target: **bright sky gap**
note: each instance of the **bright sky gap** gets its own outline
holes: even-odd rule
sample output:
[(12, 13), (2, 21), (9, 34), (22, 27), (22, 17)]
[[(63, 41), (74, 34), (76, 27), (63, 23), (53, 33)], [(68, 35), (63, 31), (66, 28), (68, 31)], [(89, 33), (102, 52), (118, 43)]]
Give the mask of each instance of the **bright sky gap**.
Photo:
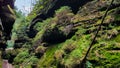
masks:
[(33, 5), (32, 7), (33, 2), (34, 4), (36, 0), (16, 0), (15, 5), (18, 9), (19, 10), (21, 10), (25, 15), (29, 14), (32, 9)]

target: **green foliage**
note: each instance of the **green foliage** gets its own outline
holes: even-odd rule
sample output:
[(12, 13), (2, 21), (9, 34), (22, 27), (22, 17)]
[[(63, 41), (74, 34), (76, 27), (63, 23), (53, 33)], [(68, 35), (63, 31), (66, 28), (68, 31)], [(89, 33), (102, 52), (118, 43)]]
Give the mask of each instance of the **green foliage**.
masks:
[(116, 42), (120, 42), (120, 35), (119, 35), (114, 39)]
[(7, 45), (7, 48), (12, 48), (14, 45), (14, 41), (10, 40), (8, 40), (7, 43), (8, 47)]
[(36, 56), (32, 56), (30, 57), (29, 57), (25, 59), (24, 58), (24, 62), (23, 60), (21, 65), (21, 62), (19, 66), (18, 64), (14, 66), (17, 68), (17, 67), (20, 68), (18, 67), (22, 66), (26, 68), (32, 68), (32, 65), (37, 65), (38, 61), (38, 58), (34, 57)]
[(24, 17), (23, 13), (21, 12), (23, 11), (17, 10), (14, 11), (17, 19), (18, 18)]
[(118, 56), (120, 55), (119, 50), (120, 47), (119, 46), (120, 44), (118, 43), (114, 40), (111, 40), (107, 41), (100, 42), (97, 44), (95, 44), (91, 52), (91, 54), (89, 58), (89, 60), (97, 61), (95, 62), (97, 63), (92, 63), (94, 67), (95, 66), (98, 67), (96, 66), (101, 67), (101, 66), (104, 67), (110, 67), (108, 68), (112, 67), (116, 68), (116, 66), (120, 64), (117, 64), (120, 62)]
[(37, 58), (34, 56), (33, 56), (29, 59), (32, 65), (33, 64), (37, 64), (38, 62), (38, 58)]
[(32, 65), (37, 65), (38, 61), (38, 58), (34, 57), (36, 56), (32, 56), (30, 57), (25, 59), (23, 63), (24, 67), (28, 68), (32, 68)]
[(115, 19), (116, 21), (120, 21), (120, 14), (116, 15), (115, 14)]
[[(61, 7), (60, 9), (56, 10), (55, 14), (53, 18), (49, 18), (43, 21), (44, 22), (39, 22), (35, 25), (34, 30), (35, 28), (38, 32), (35, 38), (31, 40), (33, 41), (32, 42), (28, 42), (23, 45), (23, 48), (21, 48), (18, 54), (15, 58), (14, 60), (14, 64), (19, 66), (19, 64), (24, 64), (28, 62), (30, 63), (25, 66), (27, 68), (32, 68), (31, 66), (35, 64), (36, 65), (38, 65), (38, 68), (44, 67), (49, 68), (57, 68), (57, 66), (61, 66), (71, 68), (75, 66), (76, 64), (80, 64), (81, 60), (83, 59), (85, 55), (94, 36), (98, 26), (99, 26), (101, 17), (104, 14), (105, 10), (105, 6), (109, 4), (111, 2), (109, 1), (105, 2), (100, 0), (100, 5), (98, 1), (95, 2), (97, 3), (95, 7), (97, 6), (98, 3), (99, 8), (95, 8), (91, 7), (92, 4), (88, 6), (84, 5), (80, 10), (85, 9), (86, 11), (80, 11), (80, 14), (78, 14), (74, 15), (77, 16), (75, 17), (70, 8), (71, 7), (65, 6)], [(117, 68), (117, 66), (120, 67), (120, 63), (119, 65), (120, 60), (119, 55), (120, 57), (120, 37), (119, 33), (120, 29), (119, 23), (120, 19), (119, 14), (115, 13), (115, 11), (119, 9), (116, 8), (111, 10), (110, 10), (104, 22), (105, 22), (102, 26), (101, 30), (97, 36), (97, 37), (90, 52), (89, 51), (89, 55), (87, 58), (88, 62), (87, 60), (86, 66), (89, 68), (95, 67), (96, 68)], [(24, 17), (22, 18), (17, 19), (13, 29), (12, 40), (14, 40), (27, 37), (25, 31), (29, 21), (33, 18), (39, 13), (45, 12), (44, 13), (48, 12), (46, 10), (50, 8), (53, 5), (50, 5), (52, 0), (38, 0), (34, 6), (33, 10), (26, 19)], [(73, 28), (79, 30), (71, 37), (73, 38), (70, 38), (61, 43), (57, 44), (50, 44), (47, 47), (41, 46), (41, 44), (37, 44), (36, 42), (40, 43), (41, 38), (45, 33), (45, 31), (49, 31), (45, 34), (48, 35), (48, 33), (52, 32), (55, 27), (57, 27), (59, 30), (64, 31), (65, 27), (70, 24), (76, 25)], [(27, 50), (31, 48), (34, 43), (38, 45), (39, 47), (35, 50), (38, 51), (33, 53), (33, 55), (29, 55), (28, 51)], [(34, 53), (40, 52), (44, 53), (41, 58), (37, 59), (34, 55)], [(74, 17), (75, 18), (79, 19), (72, 23), (71, 22), (71, 21)], [(100, 8), (101, 8), (102, 6), (102, 11), (97, 10)], [(118, 0), (117, 0), (113, 3), (116, 3), (117, 5)], [(17, 17), (21, 17), (19, 15), (20, 11), (17, 16)], [(87, 14), (85, 14), (85, 12), (89, 13)], [(103, 7), (101, 4), (103, 4), (104, 3)], [(46, 48), (48, 49), (46, 51), (45, 47)], [(12, 43), (8, 44), (11, 45)], [(90, 9), (92, 8), (93, 10)], [(47, 42), (42, 42), (45, 43)], [(47, 4), (48, 2), (48, 6)], [(25, 47), (25, 51), (24, 49)]]
[(53, 63), (54, 65), (54, 63), (57, 64), (55, 62), (54, 55), (57, 49), (58, 50), (63, 46), (62, 42), (61, 44), (57, 44), (49, 47), (46, 52), (45, 52), (43, 57), (42, 58), (41, 60), (40, 58), (38, 65), (39, 63), (38, 67), (42, 67), (46, 66), (47, 67), (51, 67)]
[(27, 28), (27, 23), (24, 17), (20, 17), (22, 18), (18, 18), (15, 23), (12, 30), (12, 39), (15, 40), (16, 40), (20, 38), (27, 38), (26, 30)]
[[(49, 23), (51, 22), (52, 18), (48, 18), (48, 19), (42, 21), (44, 22), (39, 22), (33, 27), (37, 30), (40, 31), (45, 28), (47, 28), (51, 25)], [(46, 24), (47, 24), (47, 25), (46, 26)]]
[(33, 42), (25, 42), (27, 43), (23, 44), (22, 48), (25, 48), (30, 49), (32, 46), (31, 47), (32, 43)]
[(92, 68), (92, 64), (88, 61), (86, 63), (86, 68)]
[(24, 62), (24, 60), (28, 58), (29, 57), (31, 56), (29, 55), (28, 51), (23, 51), (21, 52), (15, 57), (14, 62), (18, 64)]
[(28, 14), (27, 20), (30, 21), (32, 21), (30, 20), (36, 17), (34, 16), (38, 16), (36, 15), (43, 13), (44, 15), (47, 11), (47, 10), (51, 8), (53, 4), (52, 3), (54, 2), (50, 2), (53, 0), (40, 0), (36, 1), (36, 3), (34, 5), (33, 9), (29, 15)]
[(12, 30), (12, 40), (17, 40), (19, 38), (24, 37), (25, 39), (26, 33), (25, 33), (28, 23), (28, 22), (26, 18), (23, 13), (19, 10), (16, 9), (15, 11), (16, 17), (17, 17)]
[(67, 6), (64, 6), (54, 12), (57, 14), (66, 10), (68, 10), (68, 12), (71, 12), (71, 8)]

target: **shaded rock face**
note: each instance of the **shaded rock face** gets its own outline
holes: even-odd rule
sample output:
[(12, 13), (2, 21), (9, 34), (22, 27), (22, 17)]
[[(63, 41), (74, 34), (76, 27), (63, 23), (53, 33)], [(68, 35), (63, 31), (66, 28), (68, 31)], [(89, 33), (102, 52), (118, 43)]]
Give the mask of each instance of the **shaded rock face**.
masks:
[[(46, 42), (45, 43), (51, 44), (55, 44), (63, 42), (67, 40), (68, 39), (70, 39), (74, 34), (75, 36), (75, 31), (76, 33), (77, 29), (73, 29), (74, 27), (69, 28), (65, 28), (63, 31), (58, 28), (59, 27), (55, 27), (52, 29), (46, 29), (44, 33), (43, 33), (41, 38), (35, 43), (38, 43), (33, 45), (36, 46), (37, 46), (39, 42), (39, 44)], [(72, 25), (69, 25), (65, 27), (67, 27)], [(47, 44), (47, 46), (48, 46), (48, 45)]]
[(76, 30), (77, 29), (72, 29), (74, 28), (74, 24), (71, 22), (71, 18), (75, 15), (70, 11), (72, 10), (68, 9), (70, 7), (65, 7), (63, 11), (56, 13), (55, 18), (51, 18), (53, 19), (48, 23), (51, 23), (49, 26), (45, 27), (45, 31), (43, 32), (42, 37), (38, 37), (41, 39), (41, 42), (44, 42), (52, 44), (60, 43), (65, 41), (67, 41), (65, 40), (70, 38), (75, 34)]
[(11, 1), (7, 0), (2, 1), (4, 2), (0, 1), (0, 18), (2, 22), (3, 28), (4, 28), (5, 36), (9, 37), (7, 38), (9, 39), (10, 38), (10, 34), (14, 23), (15, 21), (15, 15), (13, 10), (14, 6), (14, 0), (9, 0)]
[[(111, 46), (111, 45), (113, 42), (111, 43), (110, 39), (108, 38), (110, 34), (111, 37), (112, 39), (116, 37), (114, 35), (118, 35), (119, 33), (118, 33), (120, 29), (119, 29), (119, 23), (118, 22), (116, 22), (118, 20), (119, 21), (120, 19), (119, 16), (116, 17), (116, 15), (119, 15), (119, 10), (118, 9), (119, 9), (119, 4), (115, 4), (115, 3), (113, 3), (113, 6), (111, 6), (110, 10), (109, 10), (109, 12), (105, 20), (104, 20), (104, 24), (102, 25), (101, 31), (99, 33), (96, 39), (95, 42), (97, 42), (97, 43), (95, 43), (95, 46), (96, 44), (98, 45), (96, 47), (94, 47), (95, 49), (94, 50), (92, 49), (93, 52), (90, 53), (91, 57), (90, 56), (88, 60), (90, 60), (90, 62), (93, 64), (93, 67), (95, 65), (97, 66), (97, 65), (100, 65), (101, 68), (101, 63), (104, 68), (104, 65), (106, 65), (107, 68), (107, 65), (106, 64), (108, 64), (108, 67), (111, 67), (109, 66), (109, 63), (112, 65), (115, 66), (115, 64), (118, 64), (119, 61), (118, 62), (113, 62), (113, 59), (115, 59), (118, 60), (118, 58), (117, 59), (119, 52), (117, 52), (117, 50), (119, 50), (119, 48), (113, 48), (114, 50), (113, 51), (115, 51), (114, 53), (112, 53), (112, 51), (111, 50), (109, 50), (110, 51), (110, 53), (108, 53), (108, 49), (106, 50), (106, 48), (108, 48), (109, 45), (110, 43), (110, 49), (112, 48), (112, 47), (116, 45)], [(92, 34), (94, 38), (94, 34), (96, 32), (96, 30), (99, 25), (101, 21), (102, 16), (104, 15), (104, 12), (106, 11), (106, 9), (109, 4), (111, 0), (109, 0), (109, 3), (105, 3), (108, 2), (108, 1), (104, 1), (104, 0), (96, 0), (96, 1), (92, 1), (92, 2), (87, 3), (86, 5), (83, 6), (81, 9), (81, 10), (80, 9), (78, 14), (76, 14), (76, 16), (79, 15), (79, 17), (76, 18), (80, 20), (74, 23), (77, 23), (78, 22), (79, 23), (80, 22), (82, 25), (78, 25), (78, 26), (82, 26), (78, 28), (83, 28), (83, 31), (80, 31), (80, 29), (78, 31), (80, 31), (78, 35), (76, 33), (77, 36), (76, 39), (78, 38), (78, 39), (82, 39), (79, 41), (77, 40), (78, 42), (81, 42), (84, 38), (82, 36), (85, 36), (85, 35), (90, 35), (91, 34), (91, 38), (92, 38)], [(91, 40), (89, 41), (88, 40), (90, 37), (87, 37), (87, 39), (83, 42), (75, 45), (80, 45), (78, 47), (80, 46), (81, 49), (78, 50), (81, 50), (82, 48), (84, 49), (83, 52), (81, 52), (79, 51), (80, 53), (77, 54), (77, 51), (76, 54), (73, 55), (75, 56), (77, 54), (78, 56), (80, 53), (83, 53), (81, 54), (82, 56), (81, 58), (79, 57), (79, 59), (81, 59), (81, 60), (76, 59), (76, 57), (72, 58), (73, 60), (71, 60), (71, 57), (72, 55), (69, 54), (69, 58), (67, 58), (67, 59), (69, 59), (68, 61), (61, 61), (61, 64), (62, 62), (65, 62), (65, 63), (63, 63), (63, 65), (67, 65), (68, 64), (68, 66), (66, 66), (67, 68), (78, 68), (81, 65), (79, 64), (80, 62), (79, 61), (81, 61), (83, 59), (83, 56), (85, 55), (85, 52), (87, 52), (85, 50), (87, 50), (89, 46), (88, 46), (89, 44), (87, 44), (88, 42), (91, 42)], [(107, 41), (104, 42), (104, 43), (107, 43), (107, 44), (106, 44), (99, 46), (99, 43), (103, 43), (103, 41), (101, 42), (101, 40), (105, 39), (104, 40), (107, 40)], [(47, 38), (47, 39), (50, 39), (50, 38), (48, 38), (47, 34), (46, 36), (44, 36), (45, 39)], [(116, 58), (113, 58), (111, 59), (111, 57), (112, 57), (117, 54)], [(91, 31), (89, 33), (84, 34), (88, 30), (88, 31)], [(68, 61), (70, 62), (70, 61), (74, 63), (69, 64)], [(117, 20), (115, 20), (114, 15), (115, 15), (116, 18), (117, 18)], [(68, 56), (65, 56), (65, 58), (63, 57), (63, 59), (66, 59), (66, 57), (68, 57)], [(66, 26), (66, 28), (70, 27), (69, 28), (72, 26)], [(70, 53), (72, 54), (75, 53), (74, 51)], [(69, 32), (69, 31), (67, 31), (67, 29), (64, 31)], [(85, 42), (87, 45), (84, 45)], [(109, 63), (106, 63), (106, 61), (109, 62)], [(72, 61), (77, 60), (75, 62)], [(60, 68), (64, 68), (64, 67), (60, 67)], [(112, 30), (112, 29), (115, 29), (115, 30)], [(83, 32), (83, 35), (82, 35), (82, 32)], [(108, 41), (110, 41), (108, 44)], [(85, 46), (85, 47), (82, 47), (82, 46)], [(64, 50), (61, 48), (61, 50)], [(46, 64), (46, 66), (49, 66)], [(117, 44), (116, 46), (119, 45)], [(114, 5), (116, 5), (115, 7)], [(60, 19), (61, 21), (62, 19)], [(111, 24), (111, 26), (109, 24)], [(111, 26), (113, 26), (112, 28)], [(109, 29), (111, 27), (111, 29)], [(84, 29), (86, 30), (84, 31)], [(104, 33), (103, 35), (102, 33)], [(49, 35), (51, 37), (51, 35)], [(76, 48), (75, 50), (77, 50)], [(68, 52), (70, 51), (68, 50)], [(115, 52), (117, 52), (116, 54)], [(111, 56), (110, 58), (109, 56)], [(49, 57), (47, 57), (45, 59)], [(94, 57), (96, 57), (95, 59)], [(98, 59), (100, 60), (98, 61)], [(78, 63), (76, 63), (78, 61)], [(77, 66), (76, 64), (78, 64)], [(47, 41), (47, 40), (44, 40)], [(117, 12), (115, 13), (115, 12)], [(80, 35), (81, 34), (81, 36)], [(107, 35), (105, 36), (105, 35)], [(53, 36), (52, 37), (53, 38)], [(102, 39), (100, 40), (100, 39)], [(117, 43), (115, 42), (115, 43)], [(93, 53), (91, 54), (91, 53)], [(106, 54), (108, 54), (106, 55)], [(115, 54), (113, 55), (113, 54)], [(108, 55), (110, 55), (108, 56)], [(104, 57), (104, 56), (106, 56)], [(108, 57), (106, 58), (106, 57)], [(109, 60), (111, 60), (109, 61)], [(114, 14), (113, 13), (114, 13)], [(116, 15), (115, 14), (116, 14)], [(119, 18), (119, 19), (118, 18)], [(46, 32), (47, 33), (47, 32)], [(74, 35), (75, 36), (75, 35)], [(46, 37), (46, 38), (45, 37)], [(107, 39), (108, 39), (108, 40)], [(75, 40), (76, 41), (76, 40)], [(113, 41), (113, 40), (112, 40)], [(70, 43), (70, 42), (69, 43)], [(87, 43), (86, 42), (87, 42)], [(64, 45), (63, 45), (64, 46)], [(105, 50), (105, 51), (104, 51)], [(116, 50), (116, 51), (115, 51)], [(102, 52), (102, 53), (101, 52)], [(112, 53), (112, 54), (111, 53)], [(43, 59), (43, 58), (42, 58)], [(41, 59), (40, 59), (41, 60)], [(104, 63), (103, 63), (104, 62)], [(114, 64), (113, 64), (114, 63)], [(42, 65), (41, 65), (42, 66)], [(52, 65), (51, 65), (52, 66)], [(74, 66), (75, 66), (75, 67)], [(118, 66), (119, 67), (119, 66)]]
[[(37, 18), (45, 19), (54, 15), (55, 11), (56, 10), (63, 6), (67, 6), (71, 7), (71, 8), (73, 12), (73, 13), (77, 13), (77, 12), (79, 9), (79, 7), (85, 4), (89, 1), (92, 1), (90, 0), (73, 0), (75, 1), (71, 0), (53, 0), (53, 3), (50, 3), (54, 5), (51, 7), (49, 8), (51, 9), (45, 10), (45, 12), (43, 12), (39, 15), (33, 19), (33, 21)], [(54, 1), (55, 1), (55, 2), (54, 3)], [(50, 4), (49, 3), (49, 5), (50, 5)]]
[(57, 43), (64, 42), (66, 39), (66, 37), (63, 32), (58, 29), (59, 28), (55, 28), (51, 30), (46, 30), (42, 37), (42, 41), (44, 42), (53, 43)]
[(75, 13), (79, 10), (79, 7), (83, 5), (89, 1), (92, 1), (90, 0), (58, 0), (54, 3), (56, 4), (48, 10), (47, 13), (43, 13), (48, 17), (53, 16), (53, 15), (55, 11), (56, 10), (60, 8), (62, 6), (67, 6), (71, 7), (71, 8), (74, 14)]
[(0, 6), (4, 6), (8, 4), (12, 7), (10, 8), (14, 8), (14, 4), (15, 0), (2, 0), (4, 1), (1, 0), (0, 2)]
[[(81, 8), (77, 14), (72, 17), (68, 16), (67, 15), (68, 12), (63, 14), (63, 13), (55, 15), (55, 20), (51, 21), (47, 23), (45, 21), (46, 29), (42, 28), (39, 34), (33, 39), (31, 40), (33, 41), (31, 45), (32, 45), (30, 50), (29, 50), (30, 54), (33, 53), (32, 55), (33, 55), (40, 59), (39, 60), (38, 65), (37, 63), (38, 68), (44, 67), (47, 68), (51, 67), (52, 68), (80, 68), (80, 62), (82, 65), (81, 61), (85, 55), (88, 48), (91, 42), (94, 37), (96, 31), (101, 21), (102, 16), (103, 16), (106, 9), (109, 4), (105, 2), (110, 2), (111, 0), (94, 0), (90, 2), (89, 2), (83, 6)], [(94, 46), (91, 50), (87, 59), (89, 61), (88, 65), (95, 67), (106, 68), (104, 67), (113, 68), (117, 68), (116, 66), (120, 67), (119, 61), (120, 51), (120, 42), (120, 36), (116, 38), (117, 35), (120, 34), (120, 12), (120, 8), (117, 8), (120, 6), (110, 6), (112, 7), (109, 12), (96, 39), (93, 46)], [(15, 65), (18, 65), (26, 63), (26, 61), (24, 61), (20, 63), (15, 63)], [(76, 22), (71, 22), (71, 18), (75, 21)], [(73, 31), (73, 29), (78, 29), (78, 31)], [(34, 68), (34, 64), (31, 63), (32, 61), (29, 62), (33, 65), (33, 68)], [(117, 42), (115, 42), (114, 38), (115, 38)], [(59, 44), (53, 44), (55, 43), (61, 43)], [(42, 47), (38, 48), (40, 47), (38, 46), (44, 46)], [(70, 17), (70, 19), (68, 18), (66, 17)], [(19, 42), (21, 41), (17, 41), (15, 42)], [(27, 48), (25, 49), (28, 49), (31, 47)], [(45, 51), (45, 47), (47, 48)], [(69, 0), (71, 1), (73, 0)], [(57, 16), (57, 20), (56, 18)], [(72, 39), (71, 37), (72, 35)]]
[[(53, 6), (52, 7), (50, 7), (50, 9), (44, 11), (38, 15), (32, 21), (29, 27), (28, 27), (29, 31), (31, 31), (31, 32), (27, 32), (28, 35), (29, 35), (30, 38), (33, 38), (36, 34), (32, 34), (32, 36), (29, 33), (31, 33), (32, 32), (32, 33), (34, 32), (34, 33), (37, 33), (37, 32), (34, 32), (33, 26), (34, 27), (35, 24), (39, 21), (45, 20), (46, 18), (52, 17), (54, 14), (55, 13), (55, 10), (59, 9), (60, 7), (62, 7), (62, 6), (68, 6), (71, 7), (72, 10), (73, 11), (73, 13), (77, 13), (77, 11), (78, 11), (80, 6), (84, 5), (85, 4), (88, 2), (92, 0), (75, 0), (73, 1), (73, 0), (53, 0), (53, 3), (50, 4), (53, 4)], [(33, 31), (33, 32), (32, 31)]]

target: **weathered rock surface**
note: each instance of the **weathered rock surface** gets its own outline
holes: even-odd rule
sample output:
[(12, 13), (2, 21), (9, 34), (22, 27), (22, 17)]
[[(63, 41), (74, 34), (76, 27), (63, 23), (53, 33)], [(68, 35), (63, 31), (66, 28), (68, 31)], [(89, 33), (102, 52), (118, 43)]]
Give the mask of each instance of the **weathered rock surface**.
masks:
[[(35, 24), (33, 28), (39, 33), (37, 33), (34, 38), (34, 35), (30, 42), (29, 41), (23, 45), (25, 47), (22, 47), (15, 50), (18, 51), (19, 54), (15, 57), (14, 61), (13, 61), (16, 67), (22, 64), (26, 63), (26, 66), (24, 67), (30, 67), (35, 64), (36, 67), (41, 68), (41, 67), (46, 68), (79, 68), (92, 40), (94, 40), (93, 39), (98, 28), (101, 22), (102, 17), (104, 14), (111, 1), (112, 0), (89, 0), (81, 2), (80, 0), (65, 0), (64, 3), (73, 8), (70, 9), (69, 7), (64, 6), (64, 8), (62, 4), (58, 5), (59, 4), (54, 4), (59, 6), (54, 6), (54, 8), (50, 8), (48, 12), (48, 13), (51, 12), (53, 13), (51, 18), (44, 18), (47, 20), (43, 20), (40, 22), (37, 21), (36, 26)], [(120, 60), (119, 56), (120, 56), (120, 30), (120, 2), (119, 0), (115, 0), (110, 9), (102, 25), (101, 29), (98, 34), (93, 46), (87, 58), (86, 67), (97, 68), (97, 67), (102, 68), (115, 68), (120, 67), (120, 63), (119, 65)], [(78, 13), (74, 14), (74, 7), (78, 8), (76, 9), (81, 8), (76, 12)], [(61, 8), (54, 13), (53, 10), (57, 9), (61, 6), (63, 7)], [(76, 2), (80, 2), (76, 4), (80, 4), (79, 7), (72, 4), (76, 3)], [(44, 15), (48, 14), (46, 12), (42, 14)], [(62, 2), (61, 0), (57, 0), (55, 1)], [(36, 17), (32, 20), (34, 21), (37, 17)], [(36, 60), (35, 56), (36, 58), (37, 56), (37, 62)], [(27, 62), (30, 62), (28, 65)], [(50, 4), (52, 3), (50, 2), (49, 2)], [(43, 10), (39, 11), (40, 12)], [(17, 60), (20, 59), (19, 61)], [(51, 1), (53, 0), (49, 0)], [(31, 58), (32, 56), (32, 60)]]

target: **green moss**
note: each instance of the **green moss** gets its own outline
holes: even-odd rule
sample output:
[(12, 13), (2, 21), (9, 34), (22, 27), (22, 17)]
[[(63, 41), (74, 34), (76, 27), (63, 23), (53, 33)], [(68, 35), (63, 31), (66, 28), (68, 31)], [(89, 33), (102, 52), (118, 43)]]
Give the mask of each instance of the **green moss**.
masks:
[(65, 6), (62, 7), (54, 12), (56, 12), (56, 14), (64, 11), (67, 10), (71, 11), (70, 8), (71, 7)]
[(38, 32), (33, 41), (33, 43), (34, 43), (42, 37), (42, 35), (45, 31), (45, 29), (41, 30), (40, 32)]
[[(47, 18), (49, 19), (42, 21), (44, 22), (39, 22), (33, 27), (39, 31), (36, 36), (32, 41), (33, 45), (36, 41), (40, 42), (39, 41), (43, 35), (47, 28), (52, 30), (54, 27), (58, 27), (60, 30), (64, 30), (65, 26), (69, 24), (71, 24), (72, 20), (75, 25), (78, 24), (77, 26), (74, 26), (74, 29), (78, 29), (78, 30), (72, 38), (66, 40), (65, 42), (57, 44), (51, 44), (50, 46), (46, 46), (49, 48), (47, 50), (42, 57), (38, 59), (34, 57), (30, 57), (30, 56), (27, 51), (23, 52), (20, 52), (14, 60), (16, 64), (17, 62), (18, 64), (28, 62), (26, 61), (31, 60), (30, 64), (27, 65), (26, 68), (31, 68), (31, 64), (36, 64), (38, 61), (38, 68), (57, 68), (58, 64), (60, 64), (69, 68), (74, 67), (74, 65), (79, 64), (85, 55), (94, 36), (94, 32), (95, 32), (97, 28), (96, 28), (101, 22), (101, 18), (96, 18), (96, 17), (100, 17), (104, 15), (105, 11), (105, 8), (103, 11), (99, 11), (97, 16), (93, 19), (87, 19), (91, 16), (92, 18), (94, 15), (94, 13), (87, 16), (86, 15), (84, 16), (78, 14), (75, 15), (75, 17), (76, 19), (73, 18), (74, 15), (69, 7), (68, 6), (64, 6), (57, 10), (56, 9), (56, 13), (53, 18)], [(120, 66), (119, 61), (120, 63), (119, 55), (120, 57), (120, 50), (119, 52), (120, 46), (120, 35), (118, 35), (117, 34), (118, 31), (119, 33), (120, 28), (118, 23), (118, 26), (114, 25), (113, 22), (116, 21), (120, 21), (120, 15), (116, 14), (115, 13), (113, 17), (114, 10), (115, 12), (116, 10), (117, 9), (113, 9), (109, 11), (107, 16), (104, 22), (106, 23), (103, 26), (102, 24), (102, 29), (99, 33), (93, 46), (89, 54), (87, 63), (88, 65), (88, 67), (93, 66), (93, 68), (118, 68), (115, 66)], [(51, 7), (49, 4), (50, 7), (46, 8), (44, 8), (49, 5), (46, 5), (49, 1), (39, 0), (35, 6), (32, 12), (30, 13), (28, 18), (26, 19), (29, 21), (37, 15), (37, 12), (43, 12)], [(59, 53), (57, 52), (61, 53), (60, 56), (60, 58), (56, 59), (55, 54), (56, 52)], [(15, 28), (17, 30), (19, 29), (17, 27), (24, 27), (22, 26), (27, 24), (19, 25), (18, 24), (20, 23), (17, 23)], [(81, 24), (80, 26), (78, 21), (84, 21), (82, 20), (87, 20), (89, 21), (81, 22), (79, 23)], [(111, 35), (115, 33), (118, 36), (113, 36)], [(84, 7), (89, 10), (90, 8), (86, 6)], [(43, 4), (39, 4), (39, 2), (43, 2)], [(68, 19), (68, 22), (66, 23), (67, 20), (64, 19)], [(109, 37), (111, 36), (113, 37), (106, 39)], [(88, 13), (89, 13), (89, 11), (85, 11)], [(87, 34), (87, 31), (91, 31), (89, 32)], [(84, 14), (84, 12), (79, 12), (82, 13)], [(23, 21), (19, 20), (21, 21), (20, 22), (25, 22)], [(67, 18), (65, 17), (69, 17), (69, 19)], [(106, 25), (110, 23), (110, 25)], [(99, 8), (95, 9), (96, 10), (98, 9)], [(93, 11), (91, 10), (90, 10), (91, 12)], [(82, 6), (81, 9), (82, 11)], [(42, 44), (37, 44), (40, 45)], [(99, 4), (98, 2), (97, 4)], [(111, 20), (115, 20), (113, 21)], [(22, 29), (24, 28), (20, 28)], [(61, 56), (62, 54), (62, 58)], [(43, 9), (45, 10), (42, 10)]]
[(115, 15), (115, 19), (116, 21), (120, 21), (120, 14), (116, 14), (118, 15)]
[(54, 62), (55, 64), (54, 60), (55, 62), (54, 55), (55, 51), (61, 48), (62, 46), (62, 42), (61, 44), (53, 45), (49, 47), (44, 55), (39, 61), (38, 64), (40, 65), (37, 67), (44, 67), (42, 68), (47, 67), (51, 67)]
[(120, 35), (119, 35), (114, 39), (116, 42), (120, 42)]
[(100, 42), (94, 45), (94, 46), (91, 52), (90, 53), (89, 61), (90, 60), (94, 61), (92, 60), (96, 61), (96, 63), (92, 63), (93, 65), (93, 66), (97, 67), (101, 67), (102, 65), (103, 68), (106, 67), (110, 68), (113, 67), (117, 67), (115, 66), (119, 65), (120, 60), (119, 57), (120, 53), (119, 50), (114, 50), (119, 48), (119, 44), (117, 44), (117, 42), (112, 40), (110, 41), (111, 40), (107, 41)]
[[(50, 26), (50, 22), (52, 18), (49, 18), (47, 19), (42, 22), (37, 23), (35, 27), (35, 29), (37, 29), (39, 31), (35, 37), (33, 41), (33, 43), (40, 39), (44, 33), (46, 29), (50, 28), (51, 24)], [(54, 28), (54, 23), (53, 26)], [(47, 24), (47, 25), (46, 26), (46, 24)]]
[[(39, 22), (33, 27), (37, 30), (40, 31), (44, 29), (44, 28), (48, 28), (50, 25), (50, 21), (51, 23), (52, 18), (48, 18), (48, 19), (42, 21), (44, 22)], [(47, 24), (47, 25), (46, 26), (46, 24)]]
[[(86, 50), (88, 47), (91, 41), (90, 39), (90, 35), (86, 35), (80, 36), (81, 35), (78, 35), (74, 36), (74, 38), (76, 40), (72, 40), (74, 39), (72, 38), (68, 40), (66, 40), (66, 43), (65, 41), (61, 49), (59, 50), (64, 50), (65, 54), (66, 53), (61, 62), (59, 62), (63, 65), (64, 65), (69, 68), (69, 67), (73, 67), (75, 64), (79, 64), (80, 62), (83, 58), (81, 57), (84, 57), (86, 53), (87, 50)], [(75, 49), (74, 49), (69, 52), (66, 51), (66, 48), (70, 48), (71, 50), (71, 45), (75, 47)], [(83, 32), (80, 30), (79, 30), (75, 33), (78, 34), (80, 32), (81, 33)], [(83, 31), (84, 32), (84, 29)], [(78, 38), (79, 37), (81, 38)]]
[(15, 57), (14, 62), (17, 63), (21, 63), (26, 59), (30, 56), (29, 55), (28, 51), (25, 51), (21, 52)]

